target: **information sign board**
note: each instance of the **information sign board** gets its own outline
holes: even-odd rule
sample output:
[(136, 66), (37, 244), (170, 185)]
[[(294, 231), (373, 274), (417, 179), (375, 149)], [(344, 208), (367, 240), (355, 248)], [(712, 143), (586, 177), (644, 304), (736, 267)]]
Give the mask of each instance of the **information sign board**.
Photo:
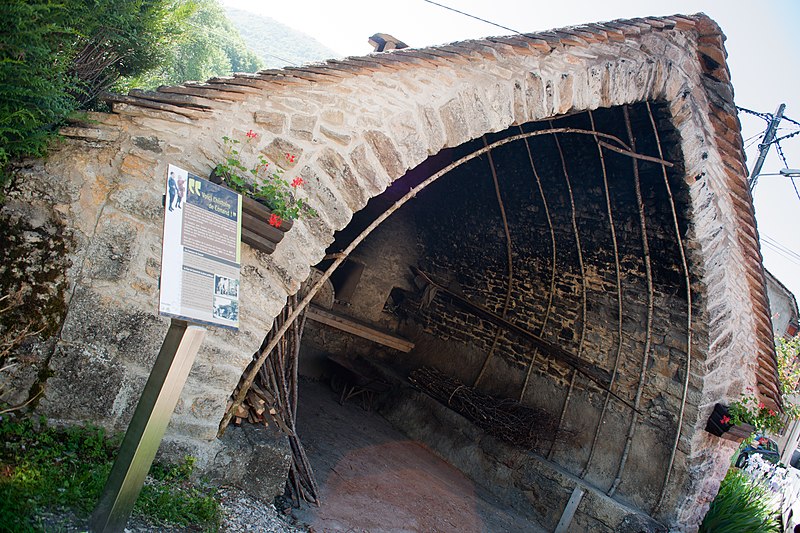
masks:
[(166, 194), (162, 254), (159, 311), (162, 315), (194, 322), (238, 329), (239, 307), (242, 202), (239, 194), (201, 178), (173, 165), (169, 165), (166, 180)]

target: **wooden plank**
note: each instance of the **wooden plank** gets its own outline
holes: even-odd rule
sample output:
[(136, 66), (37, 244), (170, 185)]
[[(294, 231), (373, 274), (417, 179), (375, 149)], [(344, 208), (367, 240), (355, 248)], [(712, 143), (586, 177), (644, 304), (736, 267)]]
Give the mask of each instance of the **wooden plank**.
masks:
[[(258, 202), (247, 196), (242, 196), (242, 206), (243, 212), (247, 213), (257, 218), (268, 220), (272, 212), (270, 209)], [(291, 220), (283, 219), (281, 224), (278, 229), (284, 232), (289, 231), (293, 225), (293, 221)]]
[(586, 361), (560, 347), (545, 340), (524, 328), (517, 325), (489, 310), (472, 302), (466, 298), (433, 281), (426, 273), (412, 266), (412, 271), (421, 278), (424, 283), (433, 285), (456, 303), (474, 314), (483, 318), (506, 330), (516, 333), (528, 339), (532, 344), (540, 349), (543, 353), (561, 361), (576, 369), (600, 384), (607, 387), (610, 383), (611, 377), (609, 372)]
[(284, 236), (284, 232), (268, 223), (268, 216), (266, 219), (254, 216), (243, 210), (242, 215), (242, 226), (262, 237), (273, 242), (280, 242)]
[(576, 486), (571, 495), (569, 500), (553, 533), (566, 533), (568, 532), (575, 513), (583, 497), (585, 491), (581, 487)]
[(277, 244), (264, 238), (247, 229), (242, 228), (241, 240), (246, 244), (256, 249), (264, 252), (270, 254), (275, 251), (276, 245)]
[(385, 331), (382, 331), (371, 326), (342, 315), (312, 305), (308, 307), (307, 317), (315, 321), (372, 341), (407, 353), (414, 347), (414, 343), (408, 340)]
[(149, 91), (138, 89), (133, 89), (129, 91), (129, 96), (180, 106), (186, 106), (195, 108), (208, 109), (213, 108), (214, 100), (186, 94), (170, 93), (153, 91)]
[(183, 107), (178, 106), (135, 97), (105, 92), (100, 95), (100, 99), (107, 102), (127, 104), (133, 106), (137, 106), (169, 112), (181, 115), (192, 119), (201, 118), (207, 115), (208, 112), (200, 109)]

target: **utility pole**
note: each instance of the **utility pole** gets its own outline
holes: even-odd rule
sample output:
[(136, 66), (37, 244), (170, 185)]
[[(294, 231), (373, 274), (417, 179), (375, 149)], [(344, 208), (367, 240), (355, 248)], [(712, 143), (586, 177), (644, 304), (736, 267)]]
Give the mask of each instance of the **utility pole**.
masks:
[(782, 103), (778, 108), (770, 123), (764, 136), (763, 141), (759, 146), (760, 153), (758, 158), (748, 179), (749, 188), (751, 193), (753, 191), (768, 152), (776, 135), (778, 127), (782, 119), (787, 104)]

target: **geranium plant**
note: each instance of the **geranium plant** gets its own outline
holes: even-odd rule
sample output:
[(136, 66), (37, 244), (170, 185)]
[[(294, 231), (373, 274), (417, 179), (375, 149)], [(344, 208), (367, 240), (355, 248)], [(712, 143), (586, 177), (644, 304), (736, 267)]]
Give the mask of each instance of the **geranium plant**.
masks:
[[(240, 149), (241, 141), (225, 136), (223, 140), (226, 148), (225, 160), (214, 168), (214, 174), (219, 177), (226, 186), (267, 206), (272, 212), (268, 222), (275, 227), (280, 226), (283, 220), (294, 220), (304, 216), (316, 216), (316, 212), (298, 194), (298, 189), (305, 184), (305, 180), (297, 175), (290, 181), (286, 178), (284, 169), (275, 163), (270, 161), (262, 154), (258, 154), (256, 163), (250, 168), (242, 162)], [(246, 134), (245, 143), (249, 143), (259, 135), (250, 129)], [(296, 158), (294, 154), (286, 153), (285, 158), (287, 163), (294, 163)]]
[(738, 425), (744, 423), (750, 424), (756, 428), (759, 432), (777, 433), (782, 429), (783, 425), (782, 418), (780, 413), (768, 407), (762, 402), (756, 399), (754, 392), (752, 387), (747, 387), (747, 393), (740, 399), (731, 403), (728, 408), (729, 420), (722, 420), (723, 423), (729, 423), (733, 425)]

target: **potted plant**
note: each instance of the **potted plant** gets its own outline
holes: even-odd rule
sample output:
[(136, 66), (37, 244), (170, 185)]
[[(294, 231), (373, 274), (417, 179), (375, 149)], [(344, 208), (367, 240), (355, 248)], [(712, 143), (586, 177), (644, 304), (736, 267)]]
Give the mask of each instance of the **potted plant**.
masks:
[[(287, 231), (292, 227), (293, 221), (303, 216), (316, 216), (316, 213), (299, 194), (299, 189), (306, 183), (303, 178), (296, 176), (290, 181), (285, 176), (284, 170), (277, 164), (266, 159), (263, 154), (258, 154), (254, 165), (249, 167), (242, 162), (239, 146), (241, 141), (225, 136), (223, 140), (226, 148), (225, 159), (213, 169), (210, 179), (214, 183), (226, 186), (242, 195), (242, 241), (251, 246), (267, 253), (271, 253)], [(248, 144), (258, 136), (250, 129), (245, 135)], [(294, 164), (296, 156), (290, 153), (285, 153), (286, 161)]]
[(756, 430), (763, 433), (776, 433), (780, 431), (783, 425), (780, 413), (768, 407), (762, 402), (756, 399), (753, 388), (747, 387), (747, 393), (738, 400), (733, 402), (728, 406), (717, 403), (707, 423), (706, 430), (714, 435), (734, 441), (740, 442)]

